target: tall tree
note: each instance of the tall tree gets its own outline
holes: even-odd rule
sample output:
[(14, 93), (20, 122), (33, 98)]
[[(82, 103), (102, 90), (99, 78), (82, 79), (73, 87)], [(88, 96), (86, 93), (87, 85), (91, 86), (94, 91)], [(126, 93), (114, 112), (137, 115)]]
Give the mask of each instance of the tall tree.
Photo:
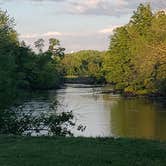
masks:
[(15, 71), (16, 67), (15, 60), (15, 50), (18, 46), (17, 34), (14, 28), (15, 23), (13, 18), (10, 18), (6, 11), (5, 12), (0, 10), (0, 109), (9, 104), (13, 102), (14, 99), (17, 94), (16, 91), (16, 73)]

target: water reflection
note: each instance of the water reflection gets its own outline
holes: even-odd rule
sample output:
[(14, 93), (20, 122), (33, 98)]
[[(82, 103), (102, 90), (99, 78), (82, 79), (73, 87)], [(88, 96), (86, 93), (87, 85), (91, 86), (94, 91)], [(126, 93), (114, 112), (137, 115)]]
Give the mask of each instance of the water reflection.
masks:
[(77, 122), (82, 124), (86, 126), (86, 130), (82, 133), (80, 133), (75, 130), (74, 129), (75, 136), (93, 136), (91, 137), (98, 136), (109, 136), (113, 134), (111, 134), (110, 125), (111, 119), (110, 111), (105, 110), (105, 106), (104, 101), (102, 95), (97, 93), (98, 92), (97, 88), (88, 87), (82, 88), (84, 87), (75, 87), (69, 85), (64, 89), (58, 90), (57, 93), (57, 100), (61, 103), (60, 106), (61, 108), (62, 104), (63, 104), (67, 111), (72, 110), (74, 114), (77, 119)]
[(110, 107), (111, 115), (111, 128), (113, 135), (127, 137), (145, 138), (156, 139), (165, 139), (166, 141), (166, 113), (164, 109), (165, 108), (159, 107), (153, 103), (145, 99), (120, 99), (111, 109)]
[[(85, 136), (110, 136), (133, 137), (139, 138), (158, 139), (166, 139), (166, 111), (162, 103), (150, 101), (150, 100), (142, 98), (133, 98), (127, 99), (123, 98), (118, 95), (108, 94), (110, 93), (104, 94), (102, 92), (110, 89), (107, 87), (87, 87), (76, 85), (67, 85), (66, 89), (62, 89), (57, 92), (57, 98), (62, 104), (66, 103), (66, 108), (72, 110), (77, 117), (79, 122), (80, 122), (87, 126), (87, 128), (85, 132), (80, 135)], [(79, 135), (76, 131), (74, 131), (76, 136)]]
[[(59, 111), (70, 111), (72, 110), (77, 120), (77, 124), (82, 124), (87, 126), (86, 130), (82, 134), (74, 129), (73, 130), (75, 136), (90, 136), (94, 137), (99, 136), (112, 136), (144, 138), (151, 139), (155, 139), (166, 140), (166, 113), (165, 106), (164, 102), (159, 102), (155, 100), (151, 101), (147, 99), (141, 98), (134, 98), (126, 99), (119, 96), (106, 92), (110, 92), (110, 87), (95, 87), (84, 85), (75, 85), (71, 84), (73, 85), (68, 85), (63, 88), (56, 91), (49, 91), (47, 100), (41, 101), (48, 103), (57, 101), (61, 104), (58, 108)], [(39, 101), (36, 99), (30, 99), (34, 102), (38, 103)], [(48, 108), (42, 108), (46, 110)]]

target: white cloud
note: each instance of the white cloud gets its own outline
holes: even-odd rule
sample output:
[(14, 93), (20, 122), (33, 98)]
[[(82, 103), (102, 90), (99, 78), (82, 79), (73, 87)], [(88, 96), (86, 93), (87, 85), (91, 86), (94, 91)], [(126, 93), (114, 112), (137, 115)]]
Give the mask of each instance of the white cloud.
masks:
[(0, 0), (0, 3), (10, 2), (15, 1), (15, 2), (18, 1), (18, 3), (22, 3), (19, 1), (24, 1), (35, 2), (34, 4), (44, 5), (48, 2), (51, 2), (51, 5), (55, 5), (53, 3), (60, 5), (59, 8), (60, 8), (60, 12), (56, 12), (56, 14), (59, 13), (67, 13), (74, 14), (79, 15), (77, 14), (86, 15), (99, 15), (118, 16), (122, 16), (126, 15), (131, 14), (133, 10), (136, 10), (137, 6), (141, 3), (151, 3), (153, 9), (156, 10), (162, 9), (166, 8), (166, 0)]
[(26, 34), (20, 35), (20, 38), (29, 39), (39, 37), (39, 34), (33, 33), (31, 34)]
[(40, 34), (36, 33), (26, 34), (20, 35), (20, 38), (25, 39), (29, 39), (38, 38), (41, 37), (39, 38), (46, 37), (53, 37), (60, 36), (63, 34), (59, 32), (47, 32), (45, 33)]
[(72, 14), (98, 15), (102, 15), (119, 16), (126, 15), (130, 13), (132, 13), (133, 10), (136, 10), (137, 6), (141, 3), (149, 3), (151, 4), (153, 9), (161, 9), (166, 7), (166, 0), (83, 0), (71, 0), (65, 2), (67, 6), (66, 7), (66, 11)]
[(120, 25), (116, 25), (111, 27), (110, 27), (99, 30), (99, 33), (102, 34), (112, 34), (114, 29), (117, 29), (115, 28), (122, 26)]
[(63, 34), (59, 32), (48, 32), (41, 35), (42, 36), (46, 37), (53, 36), (61, 36)]
[(68, 5), (68, 12), (72, 14), (79, 14), (96, 15), (120, 15), (122, 13), (127, 12), (127, 13), (129, 12), (127, 7), (128, 3), (124, 0), (91, 0), (86, 0), (82, 1), (78, 0), (79, 1), (72, 0)]
[[(100, 33), (97, 31), (95, 32), (90, 32), (88, 33), (84, 32), (80, 32), (70, 33), (66, 32), (59, 36), (58, 35), (58, 39), (61, 41), (61, 46), (65, 48), (66, 48), (66, 52), (76, 51), (90, 49), (100, 50), (102, 51), (107, 49), (108, 47), (109, 39), (109, 35)], [(45, 41), (45, 48), (43, 49), (47, 50), (49, 44), (48, 40), (50, 36), (41, 36), (41, 34), (33, 33), (34, 34), (29, 34), (21, 35), (20, 37), (20, 41), (23, 40), (32, 48), (35, 49), (33, 43), (39, 38), (43, 38)], [(46, 34), (48, 33), (44, 33), (42, 34)]]

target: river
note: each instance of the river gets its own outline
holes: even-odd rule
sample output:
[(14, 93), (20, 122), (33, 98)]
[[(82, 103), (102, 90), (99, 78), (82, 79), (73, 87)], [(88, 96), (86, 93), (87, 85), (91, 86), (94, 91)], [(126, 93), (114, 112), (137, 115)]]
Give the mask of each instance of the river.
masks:
[(25, 101), (26, 109), (30, 106), (37, 110), (44, 110), (47, 112), (51, 103), (58, 100), (58, 111), (72, 111), (76, 119), (76, 123), (86, 126), (85, 132), (80, 132), (75, 129), (71, 129), (75, 136), (94, 137), (124, 137), (141, 138), (162, 140), (166, 140), (166, 114), (165, 103), (164, 99), (160, 100), (152, 100), (145, 98), (125, 98), (120, 96), (120, 95), (109, 93), (110, 87), (105, 86), (103, 87), (99, 87), (77, 84), (67, 84), (62, 88), (58, 90), (53, 90), (43, 93), (31, 98), (31, 100)]

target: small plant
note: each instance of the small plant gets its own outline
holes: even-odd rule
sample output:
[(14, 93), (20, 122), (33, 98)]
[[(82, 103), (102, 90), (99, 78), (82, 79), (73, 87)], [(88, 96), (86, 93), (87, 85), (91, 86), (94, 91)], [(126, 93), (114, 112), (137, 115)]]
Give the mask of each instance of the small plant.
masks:
[[(3, 111), (0, 111), (0, 134), (24, 135), (30, 136), (33, 135), (37, 136), (40, 135), (47, 135), (52, 136), (56, 135), (57, 136), (73, 136), (73, 133), (71, 132), (71, 128), (75, 126), (74, 117), (72, 111), (68, 112), (64, 112), (58, 113), (54, 111), (45, 113), (44, 112), (40, 113), (36, 111), (33, 110), (25, 111), (23, 109), (21, 106), (16, 108), (7, 109)], [(86, 128), (82, 125), (77, 126), (77, 130), (82, 131), (86, 130), (84, 129)]]

